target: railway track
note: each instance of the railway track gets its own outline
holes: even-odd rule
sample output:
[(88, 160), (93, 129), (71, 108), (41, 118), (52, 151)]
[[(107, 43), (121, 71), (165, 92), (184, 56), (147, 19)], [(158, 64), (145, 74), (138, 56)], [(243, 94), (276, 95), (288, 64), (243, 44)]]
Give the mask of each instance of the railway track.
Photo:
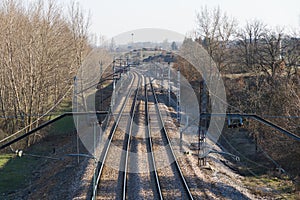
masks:
[(144, 76), (140, 75), (143, 81), (143, 87), (140, 88), (138, 98), (137, 108), (135, 113), (133, 117), (135, 122), (133, 129), (131, 140), (131, 144), (130, 149), (128, 171), (130, 172), (127, 177), (128, 184), (127, 185), (127, 196), (123, 199), (146, 199), (144, 198), (153, 199), (162, 199), (162, 196), (160, 188), (159, 183), (152, 146), (152, 142), (150, 129), (150, 125), (148, 111), (148, 106), (147, 87), (146, 80)]
[[(174, 154), (171, 143), (164, 125), (154, 87), (151, 82), (150, 78), (147, 79), (142, 75), (137, 72), (134, 72), (133, 80), (130, 88), (123, 102), (119, 112), (113, 124), (107, 141), (100, 159), (101, 161), (98, 166), (96, 175), (97, 179), (96, 183), (93, 189), (93, 199), (142, 199), (146, 198), (155, 199), (173, 198), (188, 199), (193, 199), (192, 195), (190, 191)], [(118, 168), (111, 167), (107, 160), (113, 160), (118, 164)], [(125, 133), (120, 127), (126, 127)]]
[(139, 79), (138, 83), (137, 88), (135, 91), (135, 93), (133, 101), (130, 112), (130, 117), (128, 117), (127, 127), (123, 145), (123, 150), (120, 165), (120, 175), (122, 176), (119, 176), (120, 180), (122, 180), (122, 199), (126, 199), (127, 187), (127, 182), (128, 168), (129, 152), (132, 134), (134, 119), (135, 112), (136, 108), (138, 94), (140, 90), (141, 80)]
[[(155, 130), (151, 131), (156, 133), (152, 135), (153, 140), (159, 140), (153, 144), (154, 152), (154, 158), (163, 158), (164, 163), (158, 166), (160, 167), (157, 169), (160, 182), (160, 185), (163, 197), (168, 198), (193, 199), (192, 195), (182, 172), (178, 163), (175, 155), (166, 129), (164, 124), (155, 90), (150, 79), (149, 84), (149, 92), (152, 96), (150, 100), (153, 104), (151, 106), (152, 110), (151, 123), (155, 120), (154, 125), (156, 122), (158, 126)], [(164, 153), (164, 156), (160, 155)]]
[[(120, 198), (119, 191), (118, 193), (115, 191), (119, 190), (121, 183), (118, 178), (122, 173), (117, 169), (113, 169), (106, 165), (108, 161), (113, 159), (110, 157), (114, 156), (119, 157), (119, 161), (121, 156), (119, 152), (115, 155), (112, 154), (116, 152), (116, 148), (122, 148), (122, 142), (124, 139), (124, 134), (122, 134), (122, 130), (118, 129), (119, 125), (126, 120), (127, 116), (124, 116), (124, 113), (129, 113), (131, 109), (133, 102), (129, 102), (131, 97), (135, 93), (133, 84), (139, 84), (138, 76), (134, 75), (129, 89), (127, 94), (120, 107), (119, 112), (115, 119), (114, 123), (112, 124), (108, 138), (102, 153), (99, 160), (100, 160), (95, 173), (96, 180), (93, 188), (92, 199), (97, 199), (97, 196), (100, 196), (102, 198)], [(106, 184), (107, 179), (115, 179), (115, 184)], [(113, 189), (111, 185), (116, 185)], [(121, 102), (116, 102), (119, 103)]]

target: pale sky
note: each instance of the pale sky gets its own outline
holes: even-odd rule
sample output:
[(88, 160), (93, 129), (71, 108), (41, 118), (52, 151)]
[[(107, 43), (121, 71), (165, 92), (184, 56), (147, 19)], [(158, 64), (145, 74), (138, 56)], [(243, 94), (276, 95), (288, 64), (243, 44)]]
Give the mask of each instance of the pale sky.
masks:
[[(201, 7), (206, 6), (210, 8), (218, 6), (229, 15), (234, 17), (238, 20), (240, 24), (245, 24), (246, 20), (257, 19), (262, 21), (271, 26), (284, 26), (288, 28), (296, 28), (300, 29), (300, 0), (254, 0), (250, 1), (238, 0), (77, 0), (86, 12), (90, 10), (91, 16), (91, 24), (90, 31), (98, 35), (103, 35), (109, 38), (115, 36), (124, 32), (142, 28), (156, 28), (167, 29), (178, 32), (185, 35), (187, 33), (192, 31), (196, 26), (196, 12), (200, 11)], [(57, 0), (65, 4), (74, 0)]]

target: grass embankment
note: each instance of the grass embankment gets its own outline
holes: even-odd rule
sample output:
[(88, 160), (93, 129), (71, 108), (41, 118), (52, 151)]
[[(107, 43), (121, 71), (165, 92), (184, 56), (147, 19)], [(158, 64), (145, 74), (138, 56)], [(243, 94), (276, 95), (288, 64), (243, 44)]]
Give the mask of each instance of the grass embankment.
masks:
[[(0, 199), (13, 199), (16, 194), (31, 185), (33, 175), (40, 173), (43, 168), (43, 166), (51, 164), (51, 159), (42, 156), (55, 156), (53, 150), (63, 146), (71, 140), (74, 135), (72, 134), (75, 128), (73, 118), (72, 116), (68, 116), (57, 121), (50, 126), (44, 128), (39, 134), (47, 135), (35, 144), (28, 148), (24, 149), (25, 155), (20, 157), (13, 153), (3, 154), (5, 153), (0, 154)], [(104, 83), (102, 87), (103, 88), (102, 97), (104, 101), (101, 107), (99, 103), (100, 93), (98, 90), (96, 96), (92, 95), (96, 104), (96, 108), (101, 110), (109, 106), (112, 87), (111, 81), (108, 82)], [(47, 120), (53, 119), (63, 113), (72, 111), (72, 101), (65, 101), (61, 103), (58, 113), (47, 118)], [(55, 153), (64, 155), (66, 153), (64, 149), (61, 149)], [(27, 154), (37, 155), (42, 157), (34, 157)], [(55, 172), (48, 174), (50, 176)]]
[(15, 193), (17, 189), (21, 189), (22, 187), (26, 187), (28, 179), (34, 169), (33, 166), (34, 166), (39, 163), (39, 159), (31, 157), (18, 157), (14, 154), (2, 154), (4, 155), (0, 155), (0, 196)]
[[(74, 129), (73, 117), (68, 116), (52, 124), (52, 125), (41, 130), (40, 134), (45, 134), (46, 136), (39, 142), (23, 150), (26, 154), (20, 157), (13, 153), (4, 153), (0, 154), (0, 200), (3, 197), (7, 198), (7, 195), (13, 196), (17, 192), (27, 187), (31, 184), (31, 177), (35, 174), (42, 164), (49, 161), (42, 156), (48, 156), (53, 153), (53, 149), (58, 146), (64, 141), (68, 140), (68, 138)], [(63, 113), (64, 112), (71, 111), (71, 102), (64, 102), (61, 106), (59, 112)], [(28, 155), (28, 154), (37, 155), (42, 157), (36, 157)], [(52, 116), (48, 119), (52, 119), (57, 116)], [(13, 145), (17, 147), (17, 144)]]
[(295, 187), (292, 181), (280, 178), (267, 175), (256, 176), (249, 176), (245, 177), (244, 182), (245, 185), (255, 194), (259, 196), (263, 196), (272, 198), (273, 199), (289, 199), (294, 200), (299, 199), (299, 197), (297, 193), (295, 193)]
[[(75, 128), (73, 118), (72, 116), (68, 116), (57, 121), (50, 126), (44, 128), (40, 133), (47, 135), (35, 144), (28, 148), (24, 149), (25, 155), (20, 157), (13, 153), (3, 154), (5, 153), (0, 154), (0, 199), (13, 199), (16, 194), (31, 185), (31, 182), (34, 181), (33, 176), (40, 173), (45, 165), (49, 165), (52, 160), (42, 156), (51, 156), (55, 157), (53, 150), (63, 146), (71, 140), (74, 135), (72, 134)], [(109, 105), (112, 88), (111, 80), (103, 85), (103, 100), (104, 98), (103, 107), (99, 105), (100, 92), (98, 90), (95, 97), (93, 94), (93, 98), (96, 98), (96, 109), (103, 109)], [(72, 101), (65, 101), (61, 103), (58, 113), (47, 118), (47, 120), (53, 119), (63, 113), (72, 111)], [(63, 155), (66, 153), (64, 148), (55, 153)], [(42, 157), (34, 157), (27, 154), (39, 155)], [(55, 172), (53, 172), (48, 174), (50, 176)]]
[(230, 152), (240, 157), (240, 162), (235, 162), (234, 167), (240, 174), (244, 176), (243, 182), (246, 187), (254, 194), (258, 196), (273, 199), (300, 199), (299, 193), (295, 190), (295, 185), (286, 174), (280, 173), (275, 169), (276, 167), (273, 162), (269, 160), (261, 150), (256, 151), (255, 144), (253, 140), (245, 130), (239, 131), (239, 129), (227, 129), (224, 134), (221, 138), (221, 144)]

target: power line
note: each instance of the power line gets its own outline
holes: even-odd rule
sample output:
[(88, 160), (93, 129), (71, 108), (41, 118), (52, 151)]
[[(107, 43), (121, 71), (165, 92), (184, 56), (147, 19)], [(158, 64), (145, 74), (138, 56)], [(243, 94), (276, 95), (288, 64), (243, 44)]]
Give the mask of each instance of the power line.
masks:
[(30, 124), (21, 129), (7, 137), (1, 140), (0, 143), (1, 143), (13, 137), (26, 129), (30, 127), (39, 121), (55, 108), (57, 107), (66, 96), (72, 88), (73, 86), (72, 84), (70, 87), (62, 97), (47, 111), (42, 115)]
[(16, 115), (4, 116), (0, 116), (0, 118), (10, 119), (14, 119), (21, 118), (26, 116), (27, 117), (42, 117), (40, 116), (44, 117), (49, 116), (61, 115), (63, 113), (59, 112), (52, 112), (54, 113), (44, 114), (37, 114), (25, 115), (27, 114), (23, 115)]
[(300, 116), (280, 116), (266, 115), (262, 115), (263, 118), (280, 118), (295, 119), (299, 119), (300, 117)]
[[(99, 115), (106, 115), (109, 113), (105, 111), (96, 111), (94, 112), (67, 112), (53, 119), (48, 121), (33, 129), (20, 136), (16, 138), (11, 141), (7, 142), (7, 143), (0, 146), (0, 150), (5, 148), (24, 138), (29, 136), (39, 130), (61, 119), (67, 116), (82, 115), (94, 114)], [(1, 141), (5, 141), (5, 138), (4, 140)]]

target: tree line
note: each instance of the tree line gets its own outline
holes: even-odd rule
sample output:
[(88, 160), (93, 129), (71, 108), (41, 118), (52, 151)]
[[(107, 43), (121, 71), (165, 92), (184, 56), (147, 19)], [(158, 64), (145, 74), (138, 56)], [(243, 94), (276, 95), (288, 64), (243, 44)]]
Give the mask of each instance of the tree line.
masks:
[[(258, 20), (250, 20), (244, 26), (240, 26), (235, 18), (229, 16), (219, 8), (208, 9), (207, 7), (203, 7), (196, 15), (196, 26), (194, 40), (202, 45), (215, 63), (222, 75), (227, 93), (228, 111), (232, 113), (236, 112), (253, 113), (263, 116), (281, 116), (281, 117), (269, 119), (289, 131), (300, 134), (300, 118), (297, 118), (300, 114), (300, 24), (297, 30), (288, 30), (282, 27), (273, 28)], [(299, 171), (299, 158), (299, 147), (298, 143), (269, 128), (256, 123), (252, 123), (249, 127), (250, 133), (253, 137), (258, 138), (258, 142), (276, 159), (284, 161), (286, 167), (295, 172)], [(291, 158), (296, 165), (290, 165)], [(283, 150), (285, 156), (282, 156)], [(189, 75), (194, 76), (193, 73)]]
[[(0, 94), (0, 125), (2, 132), (0, 135), (0, 139), (7, 136), (20, 129), (25, 127), (29, 130), (39, 125), (39, 122), (33, 123), (39, 116), (47, 111), (61, 99), (70, 88), (73, 83), (73, 79), (84, 58), (91, 49), (88, 39), (88, 30), (89, 22), (88, 17), (84, 14), (79, 5), (74, 3), (70, 5), (67, 10), (61, 7), (54, 1), (35, 1), (32, 3), (27, 2), (26, 4), (20, 0), (5, 0), (0, 2)], [(28, 145), (33, 142), (29, 140)]]

